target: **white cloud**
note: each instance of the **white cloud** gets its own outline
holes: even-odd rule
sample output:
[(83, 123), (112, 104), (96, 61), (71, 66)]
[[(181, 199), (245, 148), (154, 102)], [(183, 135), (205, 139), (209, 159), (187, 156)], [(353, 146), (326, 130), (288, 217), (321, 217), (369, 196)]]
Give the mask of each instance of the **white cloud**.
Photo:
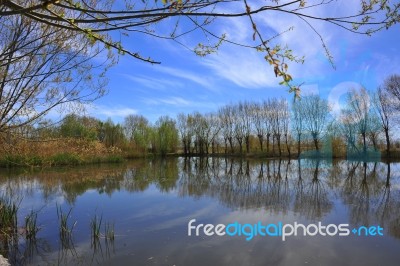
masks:
[(157, 66), (157, 68), (155, 68), (155, 70), (180, 78), (196, 83), (206, 88), (212, 88), (211, 80), (208, 78), (197, 74), (193, 72), (180, 69), (176, 68)]
[[(292, 26), (294, 29), (281, 35), (272, 41), (270, 45), (277, 43), (283, 46), (288, 45), (293, 51), (294, 55), (301, 56), (305, 56), (306, 60), (304, 64), (289, 62), (289, 73), (295, 78), (306, 79), (327, 75), (328, 71), (334, 71), (328, 59), (319, 36), (303, 21), (294, 15), (271, 11), (254, 16), (258, 29), (265, 34), (265, 38), (271, 37), (278, 33), (286, 31)], [(273, 86), (277, 86), (280, 81), (273, 73), (273, 68), (263, 59), (264, 55), (253, 50), (231, 45), (225, 43), (220, 49), (217, 54), (207, 57), (204, 64), (216, 73), (220, 77), (230, 81), (241, 87), (248, 88), (259, 88)], [(321, 35), (336, 63), (342, 60), (340, 48), (336, 43), (338, 38), (346, 38), (346, 36), (351, 36), (350, 41), (352, 46), (361, 40), (343, 29), (333, 25), (319, 21), (310, 21), (316, 31)], [(253, 30), (248, 18), (234, 18), (236, 19), (226, 20), (216, 30), (219, 34), (226, 33), (229, 39), (236, 42), (254, 46), (260, 42), (253, 41)], [(312, 15), (325, 16), (344, 14), (349, 14), (348, 10), (355, 11), (359, 4), (337, 3), (336, 2), (331, 5), (323, 5), (319, 7), (310, 9), (305, 12)], [(259, 3), (254, 2), (251, 5), (254, 9)]]
[(268, 86), (277, 86), (279, 82), (275, 77), (268, 65), (262, 57), (262, 54), (251, 50), (235, 49), (225, 49), (218, 52), (218, 54), (209, 56), (208, 58), (204, 60), (203, 64), (209, 67), (217, 76), (230, 81), (241, 87), (250, 88), (260, 88)]
[(191, 102), (179, 97), (170, 97), (167, 99), (160, 100), (161, 102), (172, 105), (181, 106), (187, 106), (193, 103), (191, 103)]
[(111, 106), (113, 107), (102, 105), (91, 105), (86, 108), (88, 113), (91, 115), (97, 115), (109, 117), (111, 118), (122, 117), (128, 116), (128, 115), (137, 113), (137, 110), (128, 107), (122, 106)]
[(141, 101), (147, 105), (169, 106), (171, 106), (183, 108), (194, 108), (209, 109), (214, 110), (224, 103), (222, 103), (218, 102), (218, 103), (207, 101), (208, 100), (202, 101), (197, 101), (199, 100), (194, 101), (186, 99), (180, 97), (170, 96), (172, 97), (160, 98), (143, 98)]
[(135, 85), (139, 84), (148, 88), (154, 89), (158, 89), (179, 88), (183, 87), (183, 86), (182, 82), (172, 79), (161, 78), (157, 78), (141, 75), (136, 76), (128, 74), (120, 74), (131, 81), (133, 81)]

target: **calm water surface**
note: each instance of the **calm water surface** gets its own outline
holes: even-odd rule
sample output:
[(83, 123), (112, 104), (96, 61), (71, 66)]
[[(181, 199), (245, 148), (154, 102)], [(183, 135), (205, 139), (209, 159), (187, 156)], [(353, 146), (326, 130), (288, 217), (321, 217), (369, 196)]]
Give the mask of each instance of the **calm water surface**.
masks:
[[(32, 210), (38, 211), (38, 223), (41, 228), (35, 241), (26, 241), (21, 234), (19, 241), (11, 243), (0, 238), (0, 252), (15, 265), (170, 265), (400, 265), (400, 164), (352, 162), (348, 161), (282, 160), (259, 161), (217, 158), (173, 158), (164, 160), (139, 160), (120, 165), (109, 165), (54, 169), (31, 173), (20, 170), (0, 170), (0, 187), (2, 196), (20, 202), (19, 225), (23, 226), (25, 216)], [(348, 223), (350, 227), (379, 225), (384, 228), (384, 236), (371, 237), (350, 235), (346, 237), (301, 236), (290, 237), (284, 242), (278, 237), (266, 237), (256, 236), (250, 241), (246, 241), (244, 236), (187, 236), (187, 226), (190, 219), (196, 219), (198, 223), (228, 224), (234, 222), (255, 224), (259, 221), (266, 223), (314, 223), (333, 224)], [(115, 241), (100, 238), (95, 244), (91, 239), (89, 225), (95, 215), (102, 216), (103, 222), (115, 223)], [(77, 222), (69, 242), (60, 241), (56, 205), (66, 212), (71, 208), (70, 224)]]

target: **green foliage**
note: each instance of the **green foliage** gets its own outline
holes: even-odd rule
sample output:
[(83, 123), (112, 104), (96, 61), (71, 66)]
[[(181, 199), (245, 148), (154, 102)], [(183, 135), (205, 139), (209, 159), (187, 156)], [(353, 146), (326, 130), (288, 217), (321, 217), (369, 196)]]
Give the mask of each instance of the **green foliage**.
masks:
[(102, 136), (103, 136), (102, 140), (105, 144), (108, 147), (112, 147), (120, 145), (124, 145), (125, 141), (125, 137), (123, 133), (123, 129), (121, 125), (119, 124), (114, 124), (112, 120), (108, 119), (102, 126)]
[(78, 165), (82, 163), (83, 161), (78, 155), (69, 153), (62, 153), (54, 155), (50, 158), (51, 164), (52, 165), (56, 165), (60, 166), (61, 165)]
[(118, 155), (111, 155), (107, 156), (104, 160), (105, 162), (110, 163), (120, 163), (124, 161), (124, 158), (122, 156)]
[(17, 229), (17, 219), (18, 205), (10, 199), (5, 199), (7, 198), (0, 197), (0, 227), (2, 231), (6, 232), (13, 231)]
[(90, 140), (94, 140), (97, 139), (97, 130), (96, 128), (97, 120), (93, 118), (83, 117), (79, 117), (73, 114), (70, 114), (65, 117), (59, 129), (60, 136), (65, 137), (82, 138)]
[(4, 167), (9, 168), (19, 166), (23, 166), (25, 161), (25, 157), (21, 155), (17, 155), (7, 154), (0, 158), (0, 167)]
[(178, 131), (176, 127), (176, 122), (172, 119), (167, 116), (162, 116), (157, 120), (155, 128), (153, 134), (153, 142), (155, 146), (155, 151), (160, 154), (164, 156), (168, 153), (176, 152), (176, 148), (178, 144), (179, 137), (178, 136)]
[(151, 139), (151, 128), (148, 120), (144, 116), (140, 115), (128, 115), (125, 119), (123, 128), (126, 137), (130, 143), (134, 146), (136, 151), (147, 154)]

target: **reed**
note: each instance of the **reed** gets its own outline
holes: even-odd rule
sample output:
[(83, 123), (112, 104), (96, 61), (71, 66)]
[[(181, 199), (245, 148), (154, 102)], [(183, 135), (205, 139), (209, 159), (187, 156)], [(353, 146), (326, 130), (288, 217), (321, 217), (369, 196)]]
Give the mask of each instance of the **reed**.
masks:
[(2, 233), (6, 233), (13, 232), (17, 230), (17, 220), (18, 204), (17, 204), (13, 201), (11, 199), (7, 199), (3, 197), (0, 197), (0, 229)]
[(97, 216), (97, 213), (91, 220), (90, 224), (91, 238), (93, 243), (94, 243), (99, 240), (99, 239), (101, 235), (100, 231), (102, 223), (102, 216)]
[(69, 221), (71, 217), (71, 213), (72, 209), (71, 207), (68, 212), (63, 212), (62, 207), (57, 204), (56, 206), (57, 210), (57, 214), (59, 222), (59, 233), (60, 239), (62, 243), (67, 242), (69, 242), (71, 238), (73, 229), (75, 228), (77, 222), (76, 221), (70, 225), (69, 226), (70, 222)]
[(26, 236), (25, 234), (26, 239), (28, 239), (32, 240), (36, 239), (36, 235), (37, 233), (40, 229), (37, 225), (37, 212), (34, 212), (32, 209), (31, 211), (25, 218), (25, 226)]
[(108, 240), (113, 241), (115, 236), (114, 225), (114, 223), (110, 224), (112, 223), (106, 222), (104, 227), (105, 231), (105, 239)]

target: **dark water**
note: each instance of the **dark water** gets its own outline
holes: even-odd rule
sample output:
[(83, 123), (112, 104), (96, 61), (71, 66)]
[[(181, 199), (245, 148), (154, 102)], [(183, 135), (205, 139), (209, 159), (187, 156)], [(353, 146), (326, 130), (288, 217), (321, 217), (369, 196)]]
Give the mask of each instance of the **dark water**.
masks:
[[(35, 241), (26, 241), (22, 233), (18, 242), (10, 243), (0, 238), (1, 253), (15, 264), (42, 265), (211, 265), (400, 265), (400, 164), (395, 164), (340, 161), (332, 162), (309, 160), (291, 160), (252, 161), (219, 158), (199, 159), (174, 158), (165, 160), (139, 160), (120, 165), (89, 166), (76, 168), (54, 169), (33, 173), (0, 170), (0, 182), (1, 196), (20, 201), (19, 224), (23, 225), (25, 216), (33, 209), (38, 211), (38, 223), (41, 228)], [(257, 236), (246, 242), (246, 236), (188, 236), (188, 222), (195, 218), (197, 223), (211, 224), (250, 223), (297, 223), (348, 224), (350, 229), (362, 226), (383, 226), (383, 236), (357, 236), (352, 233), (348, 236), (290, 236), (284, 241), (279, 237)], [(115, 223), (115, 241), (102, 237), (94, 244), (89, 229), (90, 221), (95, 215), (102, 216), (104, 222)], [(77, 222), (69, 243), (60, 242), (56, 203), (66, 212), (72, 207), (70, 224)]]

